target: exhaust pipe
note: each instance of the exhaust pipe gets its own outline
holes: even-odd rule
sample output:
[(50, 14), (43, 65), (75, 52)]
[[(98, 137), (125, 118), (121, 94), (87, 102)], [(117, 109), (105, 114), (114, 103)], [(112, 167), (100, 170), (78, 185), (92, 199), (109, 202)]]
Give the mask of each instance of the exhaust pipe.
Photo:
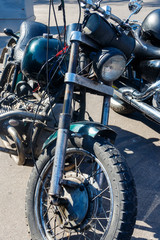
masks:
[[(25, 161), (25, 153), (24, 146), (22, 142), (21, 136), (19, 134), (16, 129), (7, 122), (6, 122), (4, 126), (3, 126), (12, 139), (16, 146), (16, 150), (12, 149), (11, 146), (10, 139), (6, 137), (2, 130), (2, 134), (0, 134), (0, 137), (5, 147), (6, 148), (0, 147), (0, 151), (10, 154), (14, 160), (17, 164), (18, 165), (24, 165)], [(51, 117), (38, 114), (34, 114), (34, 113), (17, 110), (18, 111), (9, 111), (3, 108), (1, 109), (0, 110), (0, 123), (3, 124), (5, 120), (12, 119), (16, 119), (15, 121), (18, 119), (22, 119), (26, 118), (39, 120), (42, 121), (47, 120), (49, 121), (54, 120)]]
[(144, 92), (140, 92), (132, 88), (128, 87), (128, 88), (126, 87), (122, 88), (124, 87), (120, 88), (120, 90), (118, 91), (122, 92), (123, 96), (129, 95), (130, 96), (135, 99), (143, 101), (148, 99), (152, 96), (154, 95), (157, 90), (160, 90), (160, 80), (158, 81), (157, 81), (153, 84), (148, 87)]
[[(160, 89), (160, 81), (157, 82), (149, 87), (145, 92), (141, 93), (134, 89), (125, 87), (118, 90), (114, 89), (114, 94), (119, 98), (135, 108), (146, 115), (147, 116), (155, 121), (160, 124), (160, 111), (159, 111), (155, 108), (141, 101), (144, 100), (145, 98), (145, 100), (152, 96), (155, 92), (157, 89), (157, 85)], [(155, 89), (156, 87), (156, 90)]]
[(23, 144), (20, 136), (14, 127), (10, 126), (8, 126), (7, 129), (8, 132), (14, 141), (15, 142), (18, 155), (17, 162), (16, 160), (17, 165), (24, 165), (25, 161), (25, 153)]
[(24, 165), (25, 161), (25, 153), (23, 144), (20, 136), (14, 127), (10, 126), (7, 126), (7, 131), (9, 135), (10, 135), (14, 142), (16, 146), (16, 151), (12, 149), (11, 150), (11, 145), (7, 137), (3, 135), (0, 135), (1, 139), (3, 143), (6, 148), (6, 149), (1, 148), (0, 150), (3, 152), (9, 153), (16, 163), (18, 165)]

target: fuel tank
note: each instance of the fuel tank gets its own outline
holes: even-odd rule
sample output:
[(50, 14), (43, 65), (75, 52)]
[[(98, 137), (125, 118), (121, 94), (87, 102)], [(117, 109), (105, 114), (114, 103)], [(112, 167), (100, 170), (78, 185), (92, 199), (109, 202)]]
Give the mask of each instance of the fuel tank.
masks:
[(83, 33), (90, 37), (91, 38), (99, 44), (101, 48), (109, 47), (113, 47), (117, 48), (123, 52), (127, 57), (130, 57), (131, 53), (134, 51), (135, 45), (135, 39), (127, 35), (122, 31), (123, 32), (118, 32), (114, 26), (105, 19), (99, 15), (95, 13), (93, 13), (87, 18), (83, 27)]
[[(61, 59), (61, 54), (57, 54), (62, 50), (61, 42), (57, 39), (50, 37), (49, 39), (44, 35), (43, 37), (41, 36), (36, 37), (31, 39), (29, 43), (27, 45), (25, 49), (21, 65), (21, 68), (24, 75), (29, 79), (34, 79), (34, 80), (46, 82), (46, 72), (48, 69), (48, 75), (50, 79), (54, 73), (54, 77), (53, 81), (55, 82), (58, 81), (63, 78), (63, 72), (65, 73), (66, 70), (63, 61), (62, 63), (60, 67), (61, 68), (58, 68), (60, 57)], [(47, 64), (47, 60), (48, 62), (48, 67)], [(55, 74), (55, 70), (57, 70), (56, 72)]]
[(138, 66), (138, 70), (140, 73), (142, 78), (148, 82), (153, 83), (157, 81), (160, 77), (160, 59), (155, 59), (157, 60), (145, 60), (141, 61), (139, 65)]

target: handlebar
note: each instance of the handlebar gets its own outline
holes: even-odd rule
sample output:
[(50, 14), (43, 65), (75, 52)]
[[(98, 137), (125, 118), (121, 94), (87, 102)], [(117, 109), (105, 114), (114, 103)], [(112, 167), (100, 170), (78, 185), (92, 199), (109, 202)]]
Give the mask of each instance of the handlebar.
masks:
[(117, 23), (122, 26), (124, 26), (125, 22), (123, 21), (118, 17), (111, 13), (111, 8), (108, 6), (107, 5), (105, 9), (100, 7), (100, 6), (92, 2), (92, 0), (80, 0), (80, 2), (82, 2), (86, 7), (87, 8), (91, 8), (93, 10), (98, 12), (104, 16), (104, 17), (108, 19), (109, 18), (111, 19)]
[[(129, 30), (136, 41), (145, 49), (146, 49), (146, 47), (142, 42), (140, 38), (138, 36), (136, 32), (136, 30), (135, 32), (129, 24), (128, 25), (129, 17), (126, 22), (122, 20), (118, 17), (111, 13), (111, 7), (109, 6), (104, 7), (106, 8), (102, 8), (101, 9), (100, 4), (93, 3), (93, 1), (91, 0), (80, 0), (80, 2), (82, 2), (85, 6), (86, 8), (91, 9), (98, 12), (103, 15), (103, 17), (107, 18), (107, 19), (109, 18), (116, 22), (117, 23), (125, 30)], [(139, 3), (138, 5), (138, 11), (140, 10)], [(132, 5), (132, 0), (131, 1), (130, 5)]]
[[(103, 17), (107, 18), (107, 19), (109, 18), (116, 22), (117, 23), (125, 30), (129, 30), (133, 33), (132, 27), (128, 24), (129, 17), (126, 22), (120, 19), (120, 18), (115, 15), (111, 13), (111, 9), (110, 6), (106, 6), (102, 8), (101, 8), (99, 4), (98, 5), (91, 0), (80, 0), (81, 4), (82, 2), (86, 7), (86, 8), (90, 9), (91, 8), (93, 10), (98, 12), (103, 15)], [(140, 9), (139, 7), (138, 9)]]
[[(87, 8), (91, 9), (98, 12), (104, 16), (104, 17), (108, 19), (109, 18), (116, 22), (117, 23), (125, 30), (129, 30), (132, 34), (132, 35), (139, 44), (145, 49), (146, 49), (146, 47), (142, 42), (140, 38), (139, 38), (137, 34), (128, 23), (128, 21), (124, 21), (122, 20), (118, 17), (111, 13), (111, 8), (108, 6), (104, 7), (106, 8), (102, 8), (101, 9), (100, 4), (96, 4), (91, 0), (80, 0), (80, 2), (82, 2), (86, 7)], [(141, 8), (138, 8), (138, 12), (140, 9)], [(129, 21), (129, 18), (128, 19)]]
[(120, 25), (122, 28), (127, 29), (129, 28), (129, 25), (123, 21), (118, 17), (115, 15), (111, 13), (111, 8), (110, 6), (106, 6), (102, 8), (98, 5), (92, 2), (94, 1), (90, 0), (80, 0), (80, 2), (84, 4), (86, 8), (91, 9), (98, 12), (103, 15), (103, 17), (107, 19), (109, 18), (111, 19)]

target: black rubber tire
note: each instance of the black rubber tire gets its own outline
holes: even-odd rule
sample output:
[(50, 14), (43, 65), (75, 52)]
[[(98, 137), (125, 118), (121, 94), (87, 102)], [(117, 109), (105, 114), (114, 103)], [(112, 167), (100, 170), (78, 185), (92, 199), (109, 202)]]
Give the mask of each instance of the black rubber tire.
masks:
[(7, 82), (7, 85), (9, 82), (10, 84), (12, 80), (12, 76), (14, 72), (15, 66), (16, 65), (11, 64), (7, 64), (4, 69), (2, 75), (0, 79), (0, 87), (3, 88)]
[[(125, 160), (121, 155), (117, 149), (105, 140), (101, 138), (97, 139), (89, 138), (85, 138), (82, 140), (78, 139), (76, 143), (71, 144), (71, 141), (68, 145), (68, 148), (72, 147), (82, 148), (90, 152), (96, 156), (99, 160), (107, 172), (111, 182), (113, 191), (114, 206), (113, 211), (113, 215), (108, 233), (103, 235), (100, 239), (107, 240), (130, 240), (132, 235), (136, 218), (137, 208), (137, 200), (135, 187), (133, 178)], [(34, 167), (31, 173), (28, 183), (26, 194), (26, 216), (29, 227), (32, 240), (41, 240), (43, 239), (36, 222), (35, 212), (34, 209), (35, 191), (39, 175), (47, 164), (51, 158), (54, 154), (55, 149), (55, 145), (53, 145), (48, 147), (42, 154), (37, 162), (37, 166)]]
[(118, 98), (112, 97), (114, 98), (111, 98), (110, 106), (112, 110), (113, 110), (117, 113), (123, 115), (128, 115), (134, 112), (135, 110), (134, 108), (125, 102)]

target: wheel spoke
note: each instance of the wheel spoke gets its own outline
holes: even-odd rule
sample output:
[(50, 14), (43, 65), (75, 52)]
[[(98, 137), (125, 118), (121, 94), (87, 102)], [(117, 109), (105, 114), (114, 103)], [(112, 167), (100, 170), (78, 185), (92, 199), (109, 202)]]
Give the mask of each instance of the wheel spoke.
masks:
[[(55, 217), (54, 224), (54, 234), (56, 234), (56, 219)], [(56, 240), (55, 235), (54, 238)]]
[(111, 201), (111, 199), (104, 196), (102, 196), (102, 198), (107, 200), (110, 201)]
[(87, 156), (83, 156), (83, 157), (77, 167), (78, 168), (79, 168), (81, 164), (84, 160), (86, 157)]
[(103, 193), (109, 189), (109, 185), (107, 188), (102, 191), (100, 192), (102, 193), (100, 193), (96, 196), (94, 198), (93, 197), (91, 201), (93, 201), (97, 198), (100, 197)]
[[(108, 222), (109, 218), (107, 216), (107, 212), (110, 214), (110, 211), (106, 211), (105, 211), (103, 206), (101, 206), (102, 208), (102, 210), (105, 216), (105, 218)], [(101, 219), (103, 219), (102, 217)], [(100, 219), (100, 218), (99, 217), (99, 219)]]
[(68, 238), (68, 240), (70, 239), (72, 233), (70, 231)]
[[(96, 225), (97, 227), (97, 221), (95, 224), (95, 229), (97, 229)], [(94, 232), (94, 240), (96, 236), (96, 232)]]
[(89, 176), (87, 179), (89, 182), (90, 178), (94, 178), (100, 174), (104, 172), (102, 171), (98, 172), (99, 170), (100, 169), (96, 170), (94, 174)]
[(78, 172), (77, 161), (77, 157), (75, 155), (75, 168), (76, 176), (78, 176)]
[(65, 234), (65, 230), (64, 230), (60, 232), (56, 234), (55, 233), (53, 237), (56, 239), (55, 237), (56, 237), (62, 234)]
[(83, 233), (83, 235), (85, 238), (85, 240), (89, 239), (87, 240), (94, 240), (85, 235), (85, 233)]
[(105, 230), (103, 226), (98, 218), (96, 218), (97, 221), (101, 227), (104, 233)]
[[(96, 240), (99, 239), (99, 234), (103, 234), (98, 230), (96, 229), (98, 228), (92, 227), (91, 229), (94, 234), (94, 235), (98, 236), (96, 238)], [(97, 232), (98, 232), (98, 233), (97, 234)]]
[(47, 205), (43, 203), (41, 204), (47, 208), (44, 214), (43, 213), (43, 217), (45, 217), (49, 211), (49, 210), (51, 207), (51, 205), (47, 206)]
[(51, 224), (51, 222), (54, 218), (53, 216), (52, 218), (47, 221), (49, 222), (46, 222), (47, 226), (50, 222)]

